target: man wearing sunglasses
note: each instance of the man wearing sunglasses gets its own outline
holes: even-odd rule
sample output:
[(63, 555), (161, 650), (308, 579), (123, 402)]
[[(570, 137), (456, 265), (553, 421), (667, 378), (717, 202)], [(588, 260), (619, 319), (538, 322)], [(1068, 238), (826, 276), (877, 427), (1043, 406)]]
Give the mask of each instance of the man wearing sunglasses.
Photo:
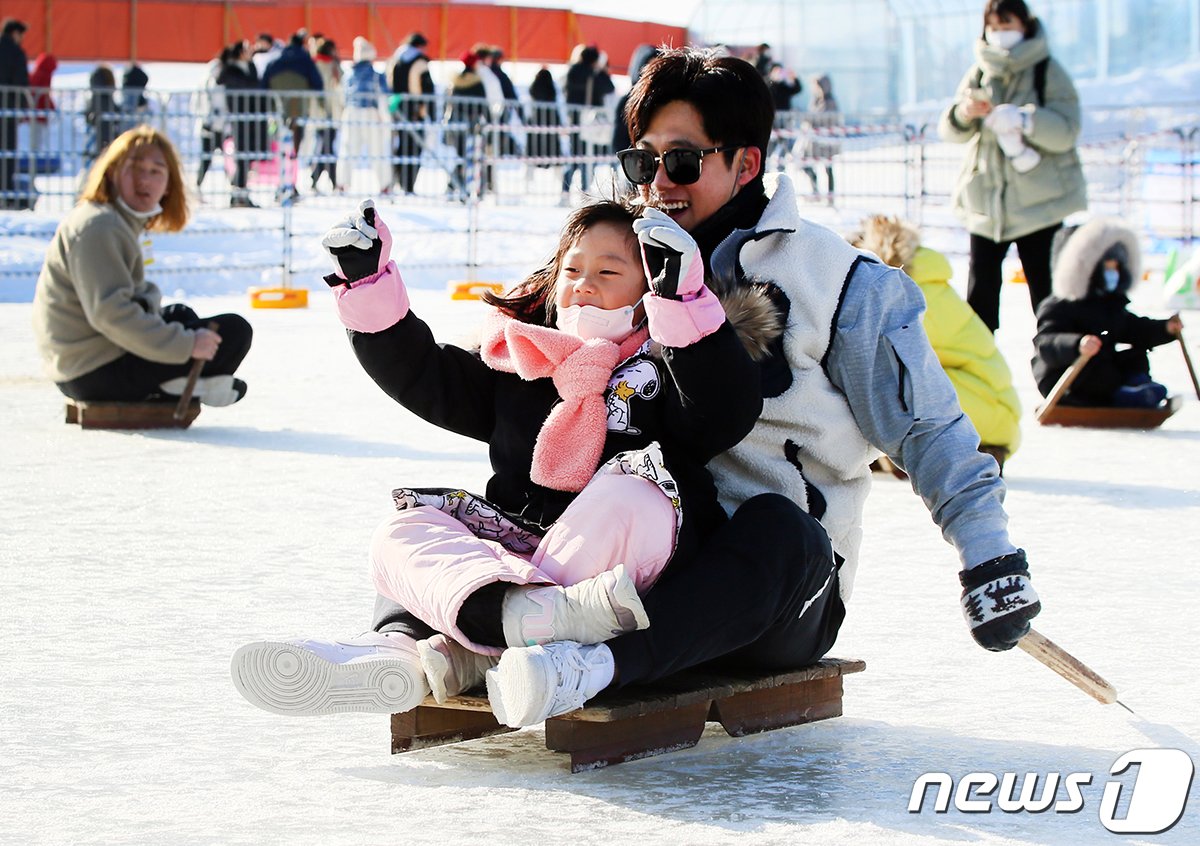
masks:
[(764, 669), (797, 667), (822, 658), (837, 637), (856, 569), (870, 462), (880, 449), (907, 473), (961, 559), (961, 603), (973, 638), (992, 652), (1013, 648), (1040, 609), (1023, 553), (1008, 540), (1003, 488), (994, 459), (977, 451), (979, 442), (921, 328), (922, 294), (907, 276), (852, 248), (837, 233), (799, 218), (794, 188), (785, 174), (762, 175), (773, 122), (773, 100), (760, 74), (744, 60), (685, 49), (667, 51), (647, 65), (630, 95), (626, 112), (633, 148), (617, 153), (623, 170), (648, 205), (664, 211), (695, 238), (709, 276), (729, 286), (766, 285), (787, 326), (763, 365), (764, 410), (754, 430), (742, 443), (710, 464), (730, 519), (686, 566), (669, 568), (643, 599), (651, 627), (593, 646), (546, 644), (530, 660), (510, 662), (531, 701), (540, 698), (525, 725), (562, 712), (603, 687), (647, 682), (711, 660)]

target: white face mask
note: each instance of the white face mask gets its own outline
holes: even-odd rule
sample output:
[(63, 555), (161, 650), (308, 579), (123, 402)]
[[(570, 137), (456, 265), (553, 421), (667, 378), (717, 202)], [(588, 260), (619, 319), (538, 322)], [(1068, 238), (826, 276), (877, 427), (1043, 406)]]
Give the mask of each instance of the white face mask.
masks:
[(991, 45), (1006, 50), (1011, 50), (1024, 39), (1024, 33), (1019, 30), (996, 30), (988, 29), (985, 34), (985, 40)]
[(634, 330), (633, 320), (635, 305), (621, 307), (614, 309), (604, 309), (590, 305), (573, 305), (557, 308), (556, 325), (559, 330), (578, 337), (584, 341), (598, 338), (618, 343), (628, 337)]

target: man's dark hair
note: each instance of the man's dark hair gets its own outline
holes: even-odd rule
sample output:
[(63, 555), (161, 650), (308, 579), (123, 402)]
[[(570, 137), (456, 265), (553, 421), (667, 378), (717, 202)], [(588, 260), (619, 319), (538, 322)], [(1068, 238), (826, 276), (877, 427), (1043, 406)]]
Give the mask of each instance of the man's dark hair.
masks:
[(259, 34), (258, 34), (255, 40), (258, 41), (266, 41), (273, 45), (274, 43), (274, 37), (269, 33), (264, 32)]
[[(720, 145), (755, 146), (765, 154), (768, 148), (774, 119), (773, 100), (765, 81), (753, 65), (742, 59), (695, 48), (666, 49), (646, 65), (630, 93), (626, 108), (627, 121), (631, 139), (636, 142), (645, 134), (654, 115), (660, 108), (674, 101), (688, 102), (700, 113), (705, 134)], [(736, 150), (725, 152), (726, 162), (732, 162)]]
[(418, 48), (427, 46), (428, 42), (425, 36), (419, 32), (414, 32), (407, 37), (406, 42), (409, 45)]
[(8, 18), (4, 20), (2, 32), (3, 37), (7, 37), (15, 33), (25, 33), (27, 30), (27, 25), (23, 22), (14, 18)]

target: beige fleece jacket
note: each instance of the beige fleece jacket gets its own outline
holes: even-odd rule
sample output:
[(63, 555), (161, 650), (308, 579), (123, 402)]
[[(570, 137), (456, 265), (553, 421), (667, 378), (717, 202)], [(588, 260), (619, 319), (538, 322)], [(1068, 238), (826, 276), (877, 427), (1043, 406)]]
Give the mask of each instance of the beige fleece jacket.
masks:
[(81, 202), (60, 223), (51, 243), (36, 286), (33, 313), (34, 334), (49, 377), (57, 383), (73, 380), (129, 353), (151, 361), (175, 364), (188, 362), (193, 348), (194, 332), (177, 323), (166, 323), (160, 315), (162, 295), (157, 286), (145, 279), (141, 241), (144, 223), (113, 204)]

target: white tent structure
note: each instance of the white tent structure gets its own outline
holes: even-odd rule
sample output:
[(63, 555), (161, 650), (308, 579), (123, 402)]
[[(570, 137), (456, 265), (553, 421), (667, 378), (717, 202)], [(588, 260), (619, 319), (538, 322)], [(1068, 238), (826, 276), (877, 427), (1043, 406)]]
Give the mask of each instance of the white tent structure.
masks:
[[(770, 43), (774, 59), (796, 70), (802, 79), (822, 72), (830, 75), (843, 110), (850, 112), (903, 112), (925, 102), (947, 96), (971, 60), (971, 44), (981, 31), (983, 0), (743, 0), (737, 4), (704, 0), (692, 19), (691, 30), (698, 41), (743, 46)], [(1055, 56), (1065, 64), (1077, 82), (1120, 76), (1136, 70), (1173, 67), (1200, 58), (1200, 0), (1027, 0), (1032, 11), (1045, 23)]]

